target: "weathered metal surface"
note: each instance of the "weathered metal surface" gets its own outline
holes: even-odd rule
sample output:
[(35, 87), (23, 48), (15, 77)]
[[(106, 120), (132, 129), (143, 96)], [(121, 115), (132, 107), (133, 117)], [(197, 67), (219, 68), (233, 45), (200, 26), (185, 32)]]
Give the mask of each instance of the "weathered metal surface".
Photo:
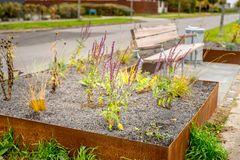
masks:
[[(0, 130), (6, 130), (11, 126), (14, 130), (14, 134), (22, 136), (25, 143), (30, 144), (36, 143), (40, 140), (54, 138), (60, 143), (74, 152), (82, 145), (93, 147), (97, 147), (97, 150), (102, 159), (109, 160), (120, 160), (118, 159), (126, 160), (130, 159), (135, 160), (183, 160), (188, 144), (190, 129), (191, 122), (194, 121), (199, 125), (203, 124), (203, 123), (209, 119), (217, 106), (218, 86), (218, 82), (209, 96), (205, 103), (200, 107), (198, 111), (193, 118), (186, 126), (173, 142), (171, 143), (169, 147), (166, 147), (128, 140), (120, 138), (89, 132), (75, 129), (67, 128), (59, 126), (47, 124), (39, 122), (16, 118), (0, 115)], [(204, 83), (210, 83), (209, 81)]]
[[(218, 93), (219, 83), (216, 83), (216, 85), (212, 91), (208, 98), (203, 105), (199, 108), (198, 112), (194, 115), (192, 119), (180, 133), (177, 137), (174, 142), (170, 144), (169, 149), (169, 153), (168, 160), (184, 160), (185, 158), (185, 153), (188, 147), (189, 140), (190, 134), (190, 130), (192, 122), (196, 123), (199, 127), (200, 126), (206, 122), (212, 115), (217, 107), (218, 97)], [(205, 83), (210, 83), (207, 81), (205, 81)]]
[(236, 64), (240, 64), (240, 53), (239, 51), (235, 51), (219, 50), (205, 50), (203, 51), (204, 55), (203, 58), (204, 62), (210, 62), (221, 63)]

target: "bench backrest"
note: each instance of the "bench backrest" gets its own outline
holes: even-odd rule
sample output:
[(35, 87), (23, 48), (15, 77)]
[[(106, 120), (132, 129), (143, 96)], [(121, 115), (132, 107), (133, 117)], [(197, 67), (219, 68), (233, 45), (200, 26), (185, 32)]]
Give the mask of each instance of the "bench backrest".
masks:
[(176, 25), (174, 23), (170, 23), (170, 24), (163, 25), (159, 25), (155, 27), (149, 27), (139, 28), (131, 30), (131, 32), (135, 47), (141, 49), (148, 49), (155, 48), (159, 47), (162, 43), (175, 39), (179, 38)]

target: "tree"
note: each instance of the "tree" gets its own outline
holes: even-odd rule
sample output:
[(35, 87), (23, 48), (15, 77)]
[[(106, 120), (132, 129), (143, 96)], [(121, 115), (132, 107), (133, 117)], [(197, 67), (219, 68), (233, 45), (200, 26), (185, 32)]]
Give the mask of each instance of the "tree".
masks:
[(197, 0), (197, 4), (196, 5), (199, 9), (199, 13), (201, 13), (203, 8), (206, 10), (209, 8), (209, 1), (207, 0)]
[(180, 17), (181, 7), (181, 0), (178, 0), (178, 14)]
[(214, 5), (219, 1), (217, 0), (208, 0), (208, 1), (210, 5), (210, 9), (214, 7)]
[(224, 32), (224, 27), (223, 29), (224, 25), (224, 21), (225, 9), (226, 0), (220, 0), (219, 3), (221, 6), (221, 10), (220, 25), (220, 29), (219, 27), (220, 30), (219, 35), (222, 36), (223, 36)]
[(240, 8), (240, 0), (238, 0), (235, 5), (235, 6)]
[(197, 0), (199, 5), (199, 13), (201, 13), (202, 8), (202, 4), (204, 0)]
[(238, 0), (235, 5), (235, 6), (239, 8), (239, 25), (240, 23), (240, 0)]

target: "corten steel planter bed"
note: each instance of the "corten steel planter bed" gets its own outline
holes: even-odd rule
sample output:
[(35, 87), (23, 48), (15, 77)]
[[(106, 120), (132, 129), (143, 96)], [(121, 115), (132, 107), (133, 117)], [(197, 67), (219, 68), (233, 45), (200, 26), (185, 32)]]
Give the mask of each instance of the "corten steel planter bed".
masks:
[(104, 135), (75, 129), (67, 128), (59, 126), (23, 119), (16, 118), (0, 115), (0, 130), (6, 130), (11, 126), (14, 130), (14, 135), (20, 135), (23, 137), (23, 141), (27, 144), (31, 144), (43, 139), (47, 139), (54, 138), (60, 143), (66, 147), (72, 149), (73, 153), (75, 151), (82, 145), (94, 147), (97, 147), (97, 151), (102, 159), (109, 160), (129, 159), (154, 160), (180, 160), (184, 159), (185, 153), (188, 146), (189, 136), (191, 123), (194, 122), (198, 125), (201, 125), (209, 119), (215, 110), (217, 106), (218, 92), (219, 84), (217, 83), (207, 99), (202, 105), (197, 112), (178, 135), (176, 139), (167, 147), (145, 143), (114, 137)]
[(240, 65), (240, 53), (239, 51), (235, 51), (219, 50), (213, 50), (209, 49), (211, 50), (203, 50), (204, 55), (203, 58), (204, 62), (212, 62), (221, 63), (236, 64)]

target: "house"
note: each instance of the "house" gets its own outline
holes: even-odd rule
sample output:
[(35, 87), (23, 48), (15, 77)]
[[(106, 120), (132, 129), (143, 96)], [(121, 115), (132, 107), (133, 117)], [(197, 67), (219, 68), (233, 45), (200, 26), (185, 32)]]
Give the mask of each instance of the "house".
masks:
[[(164, 0), (81, 0), (82, 3), (96, 3), (100, 4), (107, 3), (118, 4), (127, 6), (131, 8), (131, 5), (135, 11), (135, 13), (158, 13), (165, 12), (167, 11), (166, 6)], [(49, 6), (54, 4), (65, 3), (77, 3), (78, 0), (25, 0), (25, 3), (32, 3), (43, 4)]]

